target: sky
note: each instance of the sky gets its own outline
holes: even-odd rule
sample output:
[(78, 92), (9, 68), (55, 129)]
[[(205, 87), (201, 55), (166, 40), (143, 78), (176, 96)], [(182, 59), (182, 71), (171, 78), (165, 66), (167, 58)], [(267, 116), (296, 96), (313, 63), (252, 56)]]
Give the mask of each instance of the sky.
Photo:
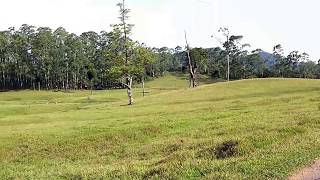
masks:
[[(184, 48), (184, 31), (187, 31), (189, 42), (192, 47), (214, 47), (220, 45), (219, 41), (222, 37), (218, 30), (221, 27), (226, 27), (230, 29), (231, 34), (244, 36), (243, 43), (249, 43), (253, 49), (259, 48), (272, 53), (273, 46), (281, 43), (286, 53), (296, 50), (310, 54), (311, 59), (315, 61), (320, 58), (320, 52), (318, 48), (320, 41), (320, 24), (317, 20), (320, 15), (319, 9), (320, 5), (320, 0), (126, 0), (128, 8), (131, 8), (131, 23), (135, 24), (133, 31), (132, 38), (145, 43), (150, 46), (159, 47), (165, 46), (173, 48), (179, 45)], [(99, 32), (103, 30), (110, 31), (111, 29), (110, 24), (114, 24), (118, 23), (118, 7), (115, 5), (121, 0), (0, 0), (1, 11), (0, 12), (0, 30), (5, 30), (11, 27), (15, 27), (19, 28), (21, 24), (28, 24), (38, 26), (46, 26), (54, 29), (61, 26), (67, 29), (67, 31), (79, 34), (88, 31), (94, 31)], [(211, 38), (212, 34), (215, 38)]]

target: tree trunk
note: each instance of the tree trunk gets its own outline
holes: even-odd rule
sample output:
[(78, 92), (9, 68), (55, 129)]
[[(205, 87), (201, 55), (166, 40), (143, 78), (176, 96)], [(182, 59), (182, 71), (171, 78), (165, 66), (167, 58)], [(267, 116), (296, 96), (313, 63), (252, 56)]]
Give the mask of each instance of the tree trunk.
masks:
[(39, 80), (38, 85), (38, 91), (41, 91), (41, 84)]
[(73, 74), (73, 86), (74, 90), (77, 90), (77, 78), (76, 74)]
[(32, 86), (34, 91), (36, 91), (36, 87), (35, 82), (36, 81), (32, 80)]
[(6, 85), (6, 79), (4, 71), (2, 71), (2, 75), (3, 83), (3, 89), (7, 88), (5, 87)]
[(230, 57), (228, 52), (227, 57), (227, 81), (230, 81)]
[(48, 84), (49, 84), (48, 76), (49, 75), (45, 74), (45, 85), (47, 90), (49, 90), (49, 88)]
[(143, 93), (143, 97), (145, 97), (145, 86), (144, 77), (142, 77), (142, 87)]
[(129, 103), (128, 105), (133, 105), (134, 102), (133, 95), (132, 85), (133, 79), (131, 76), (128, 76), (126, 80), (127, 81), (126, 86), (127, 84), (127, 92)]
[(90, 85), (91, 83), (91, 95), (93, 95), (93, 82), (92, 79)]
[(66, 90), (69, 89), (69, 73), (67, 71), (66, 76), (66, 82), (65, 86)]
[(23, 87), (23, 82), (22, 75), (23, 74), (19, 73), (19, 78), (20, 82), (19, 80), (19, 85), (22, 90)]

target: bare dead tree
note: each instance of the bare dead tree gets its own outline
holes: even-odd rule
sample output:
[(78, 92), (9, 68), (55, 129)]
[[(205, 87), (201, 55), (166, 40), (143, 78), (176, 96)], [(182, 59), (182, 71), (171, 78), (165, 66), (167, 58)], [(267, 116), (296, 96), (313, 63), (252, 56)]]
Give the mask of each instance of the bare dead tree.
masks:
[(193, 65), (190, 53), (191, 51), (187, 38), (187, 34), (185, 30), (185, 37), (186, 45), (186, 49), (188, 60), (188, 67), (190, 76), (189, 79), (189, 88), (195, 88), (197, 86), (196, 75), (196, 69)]

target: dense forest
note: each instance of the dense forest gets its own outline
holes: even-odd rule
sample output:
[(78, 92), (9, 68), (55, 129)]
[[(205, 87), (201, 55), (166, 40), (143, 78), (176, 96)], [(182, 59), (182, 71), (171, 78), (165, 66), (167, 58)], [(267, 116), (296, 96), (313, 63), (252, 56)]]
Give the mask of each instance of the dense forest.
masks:
[(145, 79), (160, 77), (166, 72), (179, 72), (190, 73), (195, 79), (198, 74), (208, 75), (214, 78), (232, 80), (251, 78), (283, 77), (304, 78), (320, 78), (320, 62), (311, 61), (308, 54), (294, 51), (285, 56), (281, 45), (276, 45), (272, 54), (257, 49), (251, 52), (247, 50), (249, 45), (241, 42), (244, 36), (230, 35), (228, 28), (222, 28), (218, 31), (227, 39), (221, 42), (221, 47), (207, 48), (191, 48), (186, 40), (186, 49), (179, 46), (173, 49), (166, 47), (159, 48), (151, 47), (130, 38), (131, 30), (133, 25), (127, 23), (130, 10), (125, 8), (124, 3), (117, 4), (120, 8), (120, 23), (112, 26), (112, 32), (85, 32), (80, 35), (68, 32), (63, 27), (53, 30), (48, 27), (40, 27), (24, 24), (18, 29), (12, 27), (5, 31), (0, 31), (0, 90), (30, 89), (45, 90), (58, 89), (86, 89), (127, 88), (130, 95), (133, 82), (144, 83)]
[[(114, 88), (123, 88), (121, 76), (116, 72), (122, 68), (121, 60), (121, 45), (122, 37), (119, 28), (115, 28), (112, 32), (87, 32), (83, 33), (79, 36), (68, 32), (61, 27), (53, 31), (47, 27), (36, 27), (24, 24), (17, 30), (11, 28), (7, 31), (0, 32), (0, 87), (2, 90), (7, 89), (85, 89), (91, 87), (92, 84), (95, 89)], [(223, 48), (191, 48), (190, 53), (193, 65), (199, 74), (205, 74), (215, 78), (225, 79), (227, 75), (227, 65), (226, 56), (230, 54), (230, 79), (234, 80), (239, 79), (259, 77), (259, 78), (276, 77), (320, 78), (320, 64), (310, 60), (306, 53), (301, 54), (297, 51), (293, 51), (289, 55), (284, 56), (281, 45), (275, 46), (273, 54), (269, 54), (258, 49), (254, 51), (249, 52), (239, 43), (240, 39), (231, 40), (224, 43)], [(133, 62), (135, 65), (134, 80), (140, 82), (142, 77), (147, 78), (153, 78), (161, 76), (164, 72), (169, 71), (175, 72), (177, 71), (188, 72), (188, 60), (186, 51), (181, 47), (177, 47), (173, 49), (165, 47), (159, 48), (154, 48), (148, 47), (144, 44), (130, 40), (133, 48), (129, 52), (133, 58)]]

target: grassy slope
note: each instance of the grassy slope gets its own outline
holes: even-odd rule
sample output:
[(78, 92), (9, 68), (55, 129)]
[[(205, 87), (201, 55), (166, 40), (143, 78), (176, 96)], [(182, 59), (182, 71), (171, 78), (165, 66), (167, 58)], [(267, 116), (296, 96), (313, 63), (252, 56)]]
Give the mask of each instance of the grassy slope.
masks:
[[(195, 89), (186, 89), (187, 82), (181, 77), (168, 76), (146, 84), (150, 93), (142, 99), (139, 88), (136, 92), (136, 105), (131, 107), (125, 106), (126, 94), (121, 90), (95, 92), (95, 96), (87, 97), (90, 92), (62, 93), (25, 91), (0, 93), (0, 179), (8, 178), (63, 179), (92, 178), (183, 178), (234, 179), (247, 178), (251, 179), (284, 178), (297, 169), (309, 163), (320, 156), (320, 81), (314, 80), (283, 79), (249, 80), (201, 86)], [(223, 159), (215, 159), (214, 150), (219, 144), (229, 140), (239, 141), (238, 154), (234, 157)]]

